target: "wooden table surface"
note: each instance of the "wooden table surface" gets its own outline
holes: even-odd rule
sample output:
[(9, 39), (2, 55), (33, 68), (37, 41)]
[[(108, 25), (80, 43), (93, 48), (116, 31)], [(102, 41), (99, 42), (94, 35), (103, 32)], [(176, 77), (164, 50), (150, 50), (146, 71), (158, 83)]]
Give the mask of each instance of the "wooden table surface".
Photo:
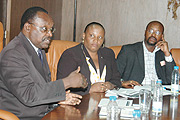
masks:
[[(98, 104), (102, 98), (106, 97), (104, 93), (93, 93), (91, 94), (90, 94), (83, 96), (81, 104), (77, 106), (74, 106), (62, 105), (58, 107), (49, 113), (45, 116), (44, 116), (42, 120), (102, 120), (107, 118), (100, 118), (99, 115), (100, 108), (98, 108)], [(163, 99), (163, 112), (161, 117), (157, 118), (152, 117), (151, 113), (151, 109), (149, 115), (149, 117), (148, 115), (149, 120), (153, 119), (157, 120), (180, 120), (180, 103), (178, 103), (178, 99), (180, 99), (180, 96), (176, 97), (178, 98), (174, 98), (171, 96), (164, 96)], [(133, 104), (137, 104), (139, 103), (138, 99), (133, 99)], [(145, 120), (147, 119), (146, 117)]]

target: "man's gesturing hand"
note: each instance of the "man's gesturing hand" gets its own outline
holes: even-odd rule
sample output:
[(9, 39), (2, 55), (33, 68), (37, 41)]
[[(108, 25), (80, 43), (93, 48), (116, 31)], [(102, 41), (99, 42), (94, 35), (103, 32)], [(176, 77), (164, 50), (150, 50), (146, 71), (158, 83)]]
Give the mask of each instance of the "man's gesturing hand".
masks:
[(65, 101), (61, 101), (57, 104), (61, 104), (72, 105), (79, 105), (81, 101), (80, 99), (82, 99), (82, 96), (76, 94), (70, 93), (70, 91), (69, 89), (66, 93), (66, 100)]
[(85, 76), (78, 72), (80, 72), (80, 67), (78, 67), (77, 70), (76, 70), (69, 74), (69, 76), (65, 77), (67, 78), (62, 79), (64, 83), (65, 89), (72, 87), (73, 88), (78, 88), (83, 87), (81, 88), (86, 88), (88, 84), (87, 82), (87, 78), (85, 78)]

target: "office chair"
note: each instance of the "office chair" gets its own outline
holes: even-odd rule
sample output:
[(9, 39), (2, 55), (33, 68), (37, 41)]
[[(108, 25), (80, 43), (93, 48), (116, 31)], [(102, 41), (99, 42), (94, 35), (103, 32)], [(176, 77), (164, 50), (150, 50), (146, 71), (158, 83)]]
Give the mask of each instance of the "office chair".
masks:
[(3, 48), (3, 36), (4, 34), (3, 25), (0, 21), (0, 52)]
[(5, 120), (19, 120), (19, 118), (17, 116), (10, 112), (0, 109), (0, 119)]

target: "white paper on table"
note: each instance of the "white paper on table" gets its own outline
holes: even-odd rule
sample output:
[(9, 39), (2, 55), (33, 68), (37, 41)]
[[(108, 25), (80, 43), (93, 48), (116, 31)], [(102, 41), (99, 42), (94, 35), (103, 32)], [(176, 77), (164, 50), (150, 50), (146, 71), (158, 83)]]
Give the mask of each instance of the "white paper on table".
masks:
[(132, 107), (127, 108), (129, 107), (127, 107), (123, 109), (121, 109), (121, 114), (120, 115), (121, 119), (130, 118), (134, 117), (133, 116), (133, 114), (134, 108)]
[[(119, 109), (121, 119), (124, 118), (122, 119), (132, 118), (133, 117), (133, 113), (134, 109), (133, 107), (124, 107), (126, 108)], [(99, 116), (102, 118), (106, 118), (107, 114), (107, 108), (105, 107), (101, 107), (101, 109), (99, 113)]]
[(149, 85), (146, 85), (142, 86), (136, 86), (135, 85), (134, 90), (139, 92), (141, 89), (145, 89), (151, 91), (151, 86)]
[(107, 94), (113, 94), (111, 93), (115, 94), (114, 93), (119, 96), (121, 96), (127, 98), (138, 98), (139, 96), (139, 92), (134, 90), (134, 89), (121, 88), (118, 90), (110, 90), (106, 91), (106, 95), (104, 96), (107, 96)]
[[(128, 100), (124, 98), (120, 98), (122, 99), (117, 99), (116, 101), (118, 105), (119, 108), (128, 107), (126, 106), (131, 106), (133, 101), (132, 100)], [(107, 107), (107, 106), (109, 102), (109, 98), (102, 98), (98, 105), (98, 107)]]
[[(140, 91), (141, 89), (145, 89), (151, 91), (151, 86), (145, 85), (147, 86), (135, 86), (134, 89), (136, 91)], [(167, 90), (164, 90), (163, 88), (163, 96), (167, 95), (171, 95), (171, 92)], [(161, 87), (171, 88), (170, 85), (164, 85)]]
[(116, 96), (116, 98), (118, 98), (118, 94), (114, 92), (111, 90), (107, 90), (105, 96), (105, 97)]

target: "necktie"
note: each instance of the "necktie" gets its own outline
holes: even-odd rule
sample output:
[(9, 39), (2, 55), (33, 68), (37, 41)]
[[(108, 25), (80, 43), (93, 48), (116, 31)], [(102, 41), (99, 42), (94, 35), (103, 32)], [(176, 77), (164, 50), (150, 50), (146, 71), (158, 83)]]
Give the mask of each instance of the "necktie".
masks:
[(40, 59), (42, 64), (43, 64), (43, 57), (41, 49), (38, 49), (37, 53), (38, 51), (38, 55)]

